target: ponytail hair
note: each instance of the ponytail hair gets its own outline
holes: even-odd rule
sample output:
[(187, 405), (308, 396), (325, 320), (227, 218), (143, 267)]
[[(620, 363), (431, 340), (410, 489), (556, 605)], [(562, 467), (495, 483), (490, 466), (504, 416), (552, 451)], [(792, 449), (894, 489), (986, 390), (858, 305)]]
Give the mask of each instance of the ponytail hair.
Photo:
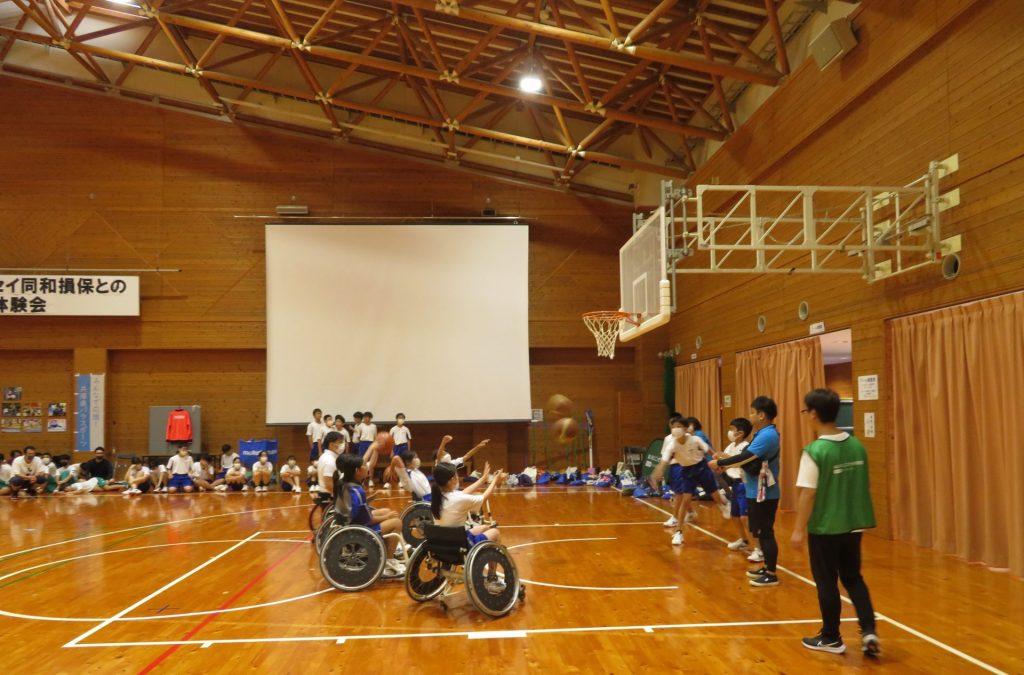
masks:
[(358, 470), (362, 465), (362, 459), (360, 456), (346, 453), (339, 456), (336, 461), (336, 471), (334, 475), (334, 493), (335, 499), (340, 493), (342, 487), (357, 481), (355, 475)]
[(440, 519), (444, 499), (443, 488), (451, 479), (457, 475), (457, 467), (451, 463), (443, 462), (435, 465), (433, 473), (433, 481), (431, 485), (431, 510), (435, 519)]

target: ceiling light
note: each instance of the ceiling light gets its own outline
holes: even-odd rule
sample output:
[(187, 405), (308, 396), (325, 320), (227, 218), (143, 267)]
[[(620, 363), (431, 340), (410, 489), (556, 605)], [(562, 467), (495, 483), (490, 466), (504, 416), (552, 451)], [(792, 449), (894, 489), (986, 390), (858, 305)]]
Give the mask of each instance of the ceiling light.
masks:
[(141, 7), (133, 0), (108, 0), (115, 4), (126, 5), (134, 7)]
[(520, 79), (520, 88), (523, 92), (530, 93), (539, 93), (543, 87), (543, 81), (535, 72), (530, 71)]

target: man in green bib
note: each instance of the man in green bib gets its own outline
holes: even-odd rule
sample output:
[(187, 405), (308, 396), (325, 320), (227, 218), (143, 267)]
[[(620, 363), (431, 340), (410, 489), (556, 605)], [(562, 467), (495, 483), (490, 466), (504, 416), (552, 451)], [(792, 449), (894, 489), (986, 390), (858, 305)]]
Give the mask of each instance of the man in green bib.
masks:
[(862, 636), (862, 651), (874, 657), (880, 650), (873, 607), (868, 588), (861, 575), (861, 545), (862, 531), (876, 526), (870, 494), (867, 452), (860, 440), (838, 429), (835, 423), (840, 409), (840, 397), (831, 389), (816, 389), (805, 395), (803, 411), (819, 437), (803, 450), (796, 485), (799, 490), (797, 515), (791, 542), (796, 549), (807, 543), (812, 573), (817, 586), (823, 628), (818, 635), (802, 639), (804, 646), (813, 650), (842, 654), (846, 648), (840, 635), (841, 602), (837, 582), (841, 580), (855, 607)]

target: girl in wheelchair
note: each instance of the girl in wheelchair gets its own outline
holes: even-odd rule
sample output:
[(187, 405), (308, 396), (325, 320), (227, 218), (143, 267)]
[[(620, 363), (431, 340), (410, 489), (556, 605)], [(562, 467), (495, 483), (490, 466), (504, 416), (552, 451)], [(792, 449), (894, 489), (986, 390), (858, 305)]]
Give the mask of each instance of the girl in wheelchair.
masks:
[(429, 501), (431, 497), (431, 489), (429, 481), (420, 469), (420, 460), (413, 450), (407, 450), (391, 459), (392, 474), (396, 477), (402, 489), (409, 491), (415, 501)]
[[(490, 478), (491, 472), (489, 462), (485, 466), (483, 474), (476, 482), (462, 490), (457, 489), (459, 483), (456, 466), (451, 463), (441, 463), (434, 467), (433, 478), (434, 482), (431, 489), (431, 508), (436, 525), (451, 527), (465, 526), (470, 513), (479, 510), (498, 484), (503, 482), (508, 476), (505, 472), (499, 471), (497, 476), (479, 495), (475, 494)], [(470, 547), (480, 542), (489, 540), (500, 544), (500, 533), (496, 526), (488, 524), (481, 524), (465, 529)], [(505, 583), (495, 575), (495, 569), (492, 564), (488, 572), (488, 584), (496, 588)]]
[[(375, 509), (368, 504), (377, 493), (368, 497), (361, 484), (370, 475), (370, 469), (376, 462), (378, 443), (374, 442), (364, 457), (353, 454), (341, 454), (336, 461), (337, 472), (335, 479), (335, 508), (338, 514), (347, 514), (348, 523), (365, 526), (383, 535), (402, 532), (402, 523), (396, 512), (390, 509), (383, 508)], [(405, 567), (394, 556), (398, 537), (385, 537), (387, 556), (383, 577), (392, 578), (404, 575)]]

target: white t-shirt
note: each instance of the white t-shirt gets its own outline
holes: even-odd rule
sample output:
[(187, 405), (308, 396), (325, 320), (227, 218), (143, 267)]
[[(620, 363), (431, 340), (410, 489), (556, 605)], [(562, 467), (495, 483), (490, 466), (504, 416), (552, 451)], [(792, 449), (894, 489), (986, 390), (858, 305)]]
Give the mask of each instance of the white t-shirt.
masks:
[(307, 437), (311, 437), (312, 442), (317, 443), (322, 439), (324, 427), (322, 423), (314, 420), (307, 425), (307, 431), (306, 433)]
[[(729, 457), (739, 455), (750, 443), (745, 440), (737, 444), (736, 442), (731, 443), (724, 449), (723, 453)], [(730, 467), (725, 471), (729, 477), (735, 480), (739, 480), (743, 478), (743, 470), (738, 467)]]
[[(820, 472), (819, 468), (807, 452), (802, 452), (796, 483), (796, 487), (817, 489)], [(820, 435), (819, 439), (831, 441), (840, 442), (847, 440), (850, 435), (846, 432), (840, 432), (839, 434), (829, 435)]]
[(190, 475), (194, 462), (191, 456), (187, 455), (183, 457), (179, 455), (174, 455), (167, 460), (167, 470), (173, 475)]
[(258, 461), (253, 464), (252, 469), (254, 471), (258, 470), (262, 471), (266, 471), (273, 472), (273, 464), (268, 461), (262, 464)]
[(337, 469), (336, 465), (337, 459), (337, 454), (329, 449), (325, 449), (318, 460), (317, 465), (317, 475), (318, 479), (327, 478), (332, 479)]
[(152, 470), (145, 466), (140, 466), (140, 468), (136, 469), (129, 467), (126, 477), (128, 481), (132, 481), (149, 476)]
[(411, 492), (415, 498), (419, 499), (426, 495), (431, 493), (431, 489), (428, 478), (419, 469), (408, 469), (398, 472), (398, 476), (399, 482), (403, 488)]
[(12, 471), (11, 465), (6, 462), (0, 464), (0, 481), (9, 482), (13, 472)]
[(301, 476), (301, 468), (296, 465), (293, 467), (286, 463), (280, 468), (279, 476), (282, 481), (292, 482), (300, 476)]
[(677, 463), (674, 456), (674, 452), (676, 443), (673, 435), (669, 434), (664, 438), (661, 454), (661, 461), (671, 464), (675, 464)]
[(307, 476), (313, 477), (315, 478), (318, 472), (318, 466), (316, 462), (307, 466)]
[(212, 466), (208, 465), (204, 468), (201, 462), (194, 462), (191, 469), (192, 477), (205, 480), (212, 480), (214, 476), (214, 470)]
[(45, 469), (39, 457), (34, 457), (30, 463), (26, 461), (25, 455), (21, 455), (14, 460), (11, 465), (12, 475), (21, 476), (35, 476), (36, 474), (43, 473)]
[(239, 458), (238, 454), (234, 452), (226, 454), (222, 454), (220, 461), (221, 470), (226, 472), (228, 470), (232, 467), (234, 460)]
[(340, 432), (343, 438), (343, 443), (342, 450), (344, 451), (350, 445), (352, 440), (351, 435), (347, 429), (343, 428)]
[(51, 460), (49, 464), (43, 464), (43, 472), (48, 474), (51, 476), (55, 476), (57, 473), (57, 465)]
[(225, 478), (234, 478), (245, 477), (246, 473), (244, 466), (239, 467), (236, 471), (233, 465), (232, 467), (226, 470)]
[(479, 509), (484, 501), (482, 494), (467, 494), (459, 490), (455, 490), (444, 494), (440, 518), (438, 524), (442, 526), (464, 526), (470, 513)]
[(393, 438), (396, 445), (407, 443), (412, 438), (410, 429), (403, 425), (396, 425), (391, 428), (389, 433)]
[(359, 439), (361, 442), (368, 441), (372, 441), (375, 439), (377, 432), (377, 428), (375, 424), (371, 423), (370, 424), (362, 423), (360, 432)]

